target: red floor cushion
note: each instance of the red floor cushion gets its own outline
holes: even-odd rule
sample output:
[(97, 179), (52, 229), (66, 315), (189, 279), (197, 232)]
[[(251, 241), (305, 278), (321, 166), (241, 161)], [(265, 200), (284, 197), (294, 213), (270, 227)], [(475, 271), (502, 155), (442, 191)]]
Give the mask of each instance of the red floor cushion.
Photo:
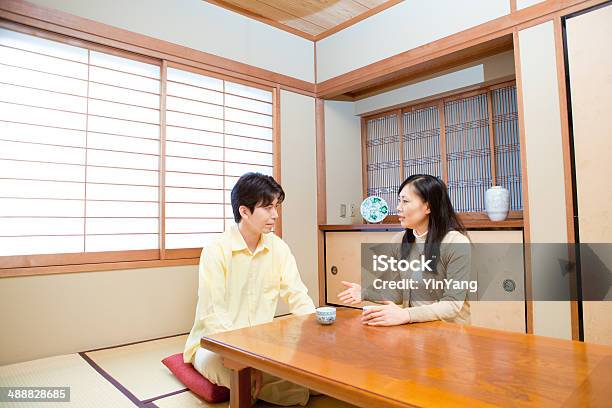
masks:
[(165, 358), (161, 361), (180, 381), (194, 393), (202, 398), (206, 401), (212, 403), (218, 403), (228, 401), (230, 396), (230, 392), (228, 388), (214, 384), (204, 377), (189, 363), (183, 363), (183, 353), (178, 353)]

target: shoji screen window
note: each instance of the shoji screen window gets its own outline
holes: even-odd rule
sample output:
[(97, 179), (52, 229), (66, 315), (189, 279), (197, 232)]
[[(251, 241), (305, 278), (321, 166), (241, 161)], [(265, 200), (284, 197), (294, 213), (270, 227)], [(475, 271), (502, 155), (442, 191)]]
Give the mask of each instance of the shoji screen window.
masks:
[[(24, 266), (143, 259), (158, 259), (159, 241), (160, 66), (89, 49), (6, 30), (0, 28), (0, 255), (23, 260), (12, 266)], [(22, 255), (55, 254), (55, 257), (29, 258)], [(65, 253), (82, 253), (69, 257), (56, 256)]]
[(239, 177), (246, 172), (258, 172), (273, 175), (272, 91), (240, 84), (175, 67), (168, 67), (167, 72), (166, 106), (165, 213), (165, 247), (170, 250), (181, 248), (200, 248), (234, 222), (230, 196), (230, 191)]

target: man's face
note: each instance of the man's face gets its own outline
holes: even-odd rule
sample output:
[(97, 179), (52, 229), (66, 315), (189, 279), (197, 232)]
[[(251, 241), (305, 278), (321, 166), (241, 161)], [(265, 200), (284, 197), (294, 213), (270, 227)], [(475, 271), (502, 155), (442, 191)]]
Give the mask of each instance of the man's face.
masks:
[(274, 231), (275, 222), (278, 217), (278, 199), (274, 199), (272, 203), (266, 206), (257, 205), (252, 213), (246, 206), (241, 206), (242, 221), (253, 231), (260, 233), (268, 233)]

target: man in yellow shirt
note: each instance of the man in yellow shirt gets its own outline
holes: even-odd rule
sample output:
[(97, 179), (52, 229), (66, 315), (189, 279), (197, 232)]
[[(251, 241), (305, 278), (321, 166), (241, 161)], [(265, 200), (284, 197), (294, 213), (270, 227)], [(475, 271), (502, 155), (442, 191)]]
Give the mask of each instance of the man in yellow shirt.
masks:
[[(272, 177), (257, 173), (247, 173), (238, 180), (231, 193), (231, 203), (236, 224), (224, 232), (219, 238), (203, 249), (199, 266), (199, 291), (194, 325), (187, 340), (183, 356), (185, 361), (190, 363), (206, 378), (217, 385), (230, 386), (230, 370), (223, 366), (221, 357), (199, 346), (201, 337), (217, 333), (265, 323), (273, 320), (279, 297), (287, 303), (292, 314), (307, 314), (315, 311), (315, 306), (300, 278), (295, 259), (286, 243), (272, 232), (278, 215), (277, 208), (285, 197), (281, 187)], [(310, 397), (308, 389), (252, 369), (252, 376), (256, 387), (252, 397), (280, 405), (305, 405)]]

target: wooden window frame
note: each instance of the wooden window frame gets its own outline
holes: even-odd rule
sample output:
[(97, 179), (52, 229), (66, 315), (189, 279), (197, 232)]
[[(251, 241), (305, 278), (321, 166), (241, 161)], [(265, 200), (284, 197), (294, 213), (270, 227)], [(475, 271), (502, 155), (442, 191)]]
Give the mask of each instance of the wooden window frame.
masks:
[[(159, 267), (198, 264), (202, 248), (185, 248), (169, 249), (165, 248), (165, 200), (166, 102), (167, 68), (171, 67), (268, 91), (272, 93), (272, 172), (275, 179), (280, 183), (281, 166), (280, 151), (280, 84), (273, 85), (251, 76), (239, 73), (235, 76), (215, 71), (210, 71), (198, 64), (189, 64), (189, 60), (180, 62), (140, 54), (131, 50), (113, 47), (80, 38), (57, 33), (0, 18), (0, 27), (9, 30), (70, 45), (150, 64), (160, 66), (160, 112), (159, 195), (159, 231), (159, 249), (92, 252), (0, 256), (0, 278), (5, 277), (25, 276), (127, 269)], [(276, 231), (277, 235), (282, 236), (282, 213), (280, 210)]]
[[(443, 181), (448, 185), (448, 164), (446, 158), (446, 137), (444, 113), (444, 104), (447, 102), (471, 97), (484, 94), (488, 94), (489, 129), (491, 154), (491, 162), (492, 180), (495, 185), (496, 175), (494, 144), (494, 131), (491, 95), (492, 91), (510, 86), (516, 86), (516, 80), (503, 79), (503, 80), (480, 86), (468, 90), (450, 92), (443, 95), (430, 98), (414, 103), (402, 104), (386, 110), (362, 115), (361, 120), (362, 171), (362, 195), (364, 200), (367, 196), (368, 185), (367, 170), (367, 151), (366, 147), (367, 135), (367, 122), (373, 119), (396, 114), (400, 133), (400, 174), (403, 178), (404, 167), (403, 130), (403, 113), (420, 109), (437, 106), (439, 111), (440, 119), (440, 150), (442, 174)], [(500, 222), (491, 222), (485, 212), (462, 212), (457, 214), (463, 222), (477, 222), (481, 224), (501, 225)], [(505, 223), (513, 225), (522, 225), (523, 217), (523, 211), (510, 211)], [(399, 224), (398, 215), (390, 215), (382, 222), (386, 224)]]

